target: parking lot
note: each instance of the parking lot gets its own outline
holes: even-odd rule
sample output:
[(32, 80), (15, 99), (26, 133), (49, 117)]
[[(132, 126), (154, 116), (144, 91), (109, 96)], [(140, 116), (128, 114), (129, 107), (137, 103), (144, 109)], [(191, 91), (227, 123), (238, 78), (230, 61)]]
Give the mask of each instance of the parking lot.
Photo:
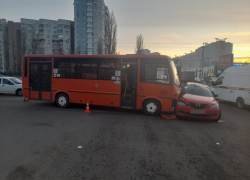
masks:
[(68, 109), (58, 109), (52, 102), (42, 101), (35, 101), (23, 102), (23, 97), (0, 95), (0, 179), (7, 180), (19, 179), (23, 180), (36, 179), (67, 180), (98, 179), (107, 180), (114, 179), (125, 180), (129, 179), (152, 180), (181, 179), (179, 180), (194, 179), (212, 180), (213, 179), (238, 180), (250, 179), (250, 108), (242, 110), (237, 108), (235, 104), (219, 101), (222, 112), (222, 119), (218, 122), (190, 120), (165, 120), (160, 117), (151, 117), (137, 111), (103, 107), (96, 107), (90, 106), (91, 113), (85, 113), (85, 105), (73, 105)]

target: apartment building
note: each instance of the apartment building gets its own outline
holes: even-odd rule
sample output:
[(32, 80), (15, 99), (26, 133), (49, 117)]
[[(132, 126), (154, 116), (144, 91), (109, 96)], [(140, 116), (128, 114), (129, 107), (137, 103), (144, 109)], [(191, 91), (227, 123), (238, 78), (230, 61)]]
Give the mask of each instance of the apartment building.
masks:
[(5, 66), (7, 62), (6, 56), (7, 58), (7, 55), (8, 57), (6, 49), (8, 47), (6, 46), (8, 38), (7, 37), (7, 23), (5, 19), (0, 19), (0, 73), (4, 73), (6, 70)]
[(22, 18), (21, 21), (22, 35), (22, 39), (26, 41), (26, 54), (71, 54), (74, 48), (72, 41), (74, 41), (74, 33), (72, 33), (73, 29), (72, 22), (69, 20), (64, 20), (60, 19), (56, 21), (57, 20), (39, 19), (40, 20), (26, 19)]
[(75, 48), (76, 54), (89, 54), (87, 55), (97, 54), (97, 49), (98, 41), (104, 37), (104, 25), (106, 12), (108, 12), (108, 10), (107, 6), (105, 6), (104, 0), (74, 0), (74, 15), (75, 37)]
[[(218, 40), (218, 41), (208, 44), (204, 47), (204, 59), (203, 61), (204, 67), (208, 67), (211, 66), (212, 63), (216, 63), (220, 61), (219, 60), (220, 56), (231, 54), (233, 54), (233, 45), (232, 43)], [(182, 61), (182, 67), (185, 68), (199, 68), (201, 65), (202, 54), (203, 50), (203, 46), (202, 46), (198, 48), (193, 52), (189, 53), (183, 56), (176, 58)]]

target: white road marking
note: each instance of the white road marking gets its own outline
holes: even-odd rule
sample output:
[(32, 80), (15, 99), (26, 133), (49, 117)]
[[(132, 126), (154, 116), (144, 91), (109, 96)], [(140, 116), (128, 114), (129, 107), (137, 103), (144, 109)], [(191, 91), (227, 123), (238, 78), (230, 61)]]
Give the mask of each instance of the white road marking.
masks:
[(220, 145), (220, 143), (215, 143), (218, 145)]
[(226, 122), (228, 121), (222, 120), (217, 121), (220, 123)]
[(82, 146), (78, 146), (78, 148), (82, 148)]

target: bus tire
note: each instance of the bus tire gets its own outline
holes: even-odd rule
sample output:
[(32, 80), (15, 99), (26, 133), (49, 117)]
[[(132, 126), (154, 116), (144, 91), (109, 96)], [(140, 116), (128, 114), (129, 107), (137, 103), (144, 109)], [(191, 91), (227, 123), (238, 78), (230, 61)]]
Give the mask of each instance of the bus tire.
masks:
[(67, 94), (63, 93), (59, 93), (56, 97), (56, 103), (57, 107), (62, 108), (68, 108), (69, 106), (69, 98)]
[(244, 100), (240, 97), (238, 99), (237, 97), (236, 103), (238, 108), (243, 109), (245, 106)]
[(146, 115), (153, 116), (158, 116), (161, 112), (161, 104), (158, 100), (152, 99), (148, 99), (144, 101), (143, 104), (143, 110)]

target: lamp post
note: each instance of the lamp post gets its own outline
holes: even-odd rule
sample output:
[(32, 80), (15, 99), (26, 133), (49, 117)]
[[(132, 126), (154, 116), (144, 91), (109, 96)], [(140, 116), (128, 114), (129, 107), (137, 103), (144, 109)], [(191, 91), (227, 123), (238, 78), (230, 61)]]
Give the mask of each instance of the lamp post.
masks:
[(206, 45), (208, 45), (208, 43), (204, 42), (203, 45), (202, 55), (201, 64), (201, 75), (200, 80), (202, 80), (203, 76), (203, 69), (204, 55), (204, 50)]

